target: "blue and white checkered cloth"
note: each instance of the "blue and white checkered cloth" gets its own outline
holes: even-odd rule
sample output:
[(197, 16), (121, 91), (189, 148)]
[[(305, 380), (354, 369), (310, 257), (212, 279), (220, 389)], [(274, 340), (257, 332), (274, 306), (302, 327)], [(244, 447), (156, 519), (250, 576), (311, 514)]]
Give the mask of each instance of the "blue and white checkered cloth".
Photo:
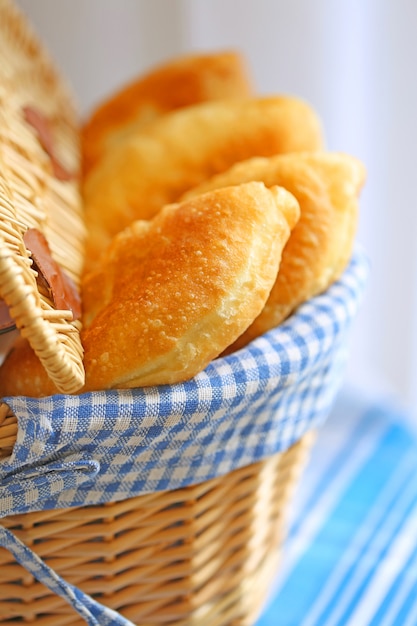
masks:
[[(0, 517), (12, 514), (116, 501), (151, 492), (170, 490), (205, 481), (287, 449), (305, 433), (322, 425), (328, 414), (341, 383), (346, 354), (347, 334), (360, 302), (368, 270), (368, 262), (364, 254), (358, 250), (341, 279), (326, 292), (301, 306), (295, 314), (279, 327), (252, 342), (248, 347), (230, 356), (213, 361), (203, 373), (182, 384), (122, 391), (97, 392), (74, 396), (58, 395), (42, 399), (19, 397), (3, 398), (18, 418), (18, 435), (12, 456), (0, 461)], [(65, 597), (85, 618), (89, 624), (130, 624), (127, 620), (104, 608), (61, 579), (10, 533), (0, 526), (0, 541), (34, 576)]]

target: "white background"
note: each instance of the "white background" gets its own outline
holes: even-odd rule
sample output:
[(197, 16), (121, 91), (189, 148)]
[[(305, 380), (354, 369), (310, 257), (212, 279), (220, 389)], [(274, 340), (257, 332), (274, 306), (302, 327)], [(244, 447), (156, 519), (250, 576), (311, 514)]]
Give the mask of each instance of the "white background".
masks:
[(417, 60), (417, 4), (412, 0), (286, 0), (18, 0), (18, 4), (26, 11), (73, 87), (82, 116), (114, 89), (168, 57), (190, 51), (235, 48), (246, 56), (259, 93), (290, 93), (307, 99), (320, 115), (326, 132), (328, 148), (348, 152), (363, 160), (368, 169), (368, 179), (362, 198), (358, 240), (367, 250), (372, 262), (372, 269), (366, 297), (352, 335), (348, 382), (371, 393), (395, 393), (412, 411), (417, 402), (416, 376), (417, 370), (417, 257), (415, 242), (417, 231), (416, 183), (417, 165), (415, 154), (417, 143), (417, 86), (415, 65)]

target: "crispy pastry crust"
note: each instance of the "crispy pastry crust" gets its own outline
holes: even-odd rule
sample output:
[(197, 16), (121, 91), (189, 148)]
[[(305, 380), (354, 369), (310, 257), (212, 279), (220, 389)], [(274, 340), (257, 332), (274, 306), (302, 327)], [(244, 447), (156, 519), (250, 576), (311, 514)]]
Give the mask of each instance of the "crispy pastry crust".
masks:
[(311, 107), (299, 99), (277, 96), (242, 100), (212, 102), (193, 106), (168, 114), (117, 144), (86, 178), (84, 186), (85, 213), (88, 232), (86, 267), (91, 269), (106, 249), (114, 235), (137, 219), (150, 219), (166, 204), (176, 201), (185, 191), (217, 173), (225, 171), (236, 162), (255, 156), (269, 156), (277, 153), (321, 149), (323, 144), (320, 122)]
[[(82, 336), (85, 352), (86, 390), (95, 390), (175, 383), (193, 377), (240, 336), (262, 310), (277, 276), (282, 250), (299, 216), (299, 205), (292, 195), (280, 187), (267, 188), (258, 181), (239, 186), (223, 188), (165, 208), (151, 221), (138, 221), (116, 237), (101, 268), (86, 278), (83, 291), (85, 329)], [(48, 395), (55, 392), (25, 344), (19, 344), (11, 353), (0, 371), (0, 394)]]
[(83, 162), (84, 172), (88, 172), (107, 150), (111, 150), (112, 146), (127, 134), (143, 126), (169, 111), (202, 102), (228, 98), (247, 97), (253, 94), (248, 69), (242, 57), (234, 51), (222, 51), (216, 53), (187, 55), (162, 64), (145, 75), (139, 77), (103, 102), (93, 112), (86, 122), (82, 130)]
[(237, 164), (224, 173), (214, 177), (187, 193), (183, 198), (191, 198), (202, 193), (225, 186), (239, 184), (252, 180), (263, 181), (266, 186), (281, 185), (293, 194), (299, 202), (301, 215), (283, 252), (279, 274), (263, 311), (249, 328), (227, 351), (230, 352), (244, 346), (254, 338), (277, 326), (301, 303), (323, 291), (341, 275), (351, 255), (358, 219), (358, 197), (365, 180), (365, 169), (360, 161), (343, 153), (319, 152), (315, 153), (296, 153), (267, 158), (255, 158)]

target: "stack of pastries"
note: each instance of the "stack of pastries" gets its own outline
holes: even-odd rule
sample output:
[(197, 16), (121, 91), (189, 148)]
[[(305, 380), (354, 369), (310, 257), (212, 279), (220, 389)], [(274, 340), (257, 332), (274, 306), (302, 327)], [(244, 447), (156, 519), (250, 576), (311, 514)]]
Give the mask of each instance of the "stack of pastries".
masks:
[[(239, 53), (221, 52), (178, 58), (151, 71), (109, 98), (94, 111), (80, 131), (84, 157), (82, 187), (88, 235), (82, 288), (84, 361), (86, 381), (83, 391), (171, 384), (192, 378), (217, 357), (239, 349), (286, 319), (301, 303), (327, 289), (344, 271), (352, 252), (358, 217), (358, 198), (366, 176), (363, 164), (350, 155), (326, 151), (320, 120), (313, 109), (303, 100), (285, 95), (259, 96), (255, 91), (245, 63)], [(25, 340), (18, 340), (0, 369), (0, 395), (43, 396), (58, 393)]]

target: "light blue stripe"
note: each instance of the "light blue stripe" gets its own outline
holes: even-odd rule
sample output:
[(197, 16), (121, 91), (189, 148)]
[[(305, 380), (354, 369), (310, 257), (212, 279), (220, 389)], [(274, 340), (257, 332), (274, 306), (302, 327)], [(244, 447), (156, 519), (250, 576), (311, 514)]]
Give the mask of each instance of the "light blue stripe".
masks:
[(412, 602), (410, 604), (409, 609), (407, 616), (406, 622), (397, 622), (396, 626), (415, 626), (417, 623), (417, 592), (415, 588), (410, 594), (410, 598), (412, 598)]
[[(363, 415), (363, 417), (351, 433), (348, 439), (344, 443), (343, 447), (337, 450), (337, 455), (326, 468), (311, 494), (304, 504), (301, 510), (297, 513), (297, 517), (289, 531), (289, 538), (297, 534), (306, 517), (326, 491), (330, 489), (343, 469), (345, 464), (351, 456), (353, 451), (361, 445), (361, 441), (371, 434), (381, 422), (380, 412), (376, 410), (371, 410)], [(382, 438), (390, 426), (387, 423), (386, 430), (377, 434)], [(320, 448), (320, 442), (317, 448), (321, 454), (328, 452)], [(329, 454), (335, 454), (332, 449)], [(313, 457), (312, 462), (314, 462), (314, 450)]]
[(409, 593), (403, 605), (401, 610), (398, 614), (395, 626), (416, 626), (417, 622), (417, 591), (414, 587)]
[[(366, 554), (367, 547), (372, 545), (373, 535), (377, 535), (390, 513), (393, 512), (394, 517), (402, 516), (404, 508), (410, 505), (410, 500), (415, 497), (415, 488), (412, 480), (416, 467), (415, 443), (401, 426), (395, 426), (389, 431), (384, 445), (379, 448), (376, 459), (366, 468), (350, 497), (350, 503), (366, 511), (365, 520), (355, 519), (354, 510), (350, 521), (345, 512), (342, 521), (349, 524), (357, 531), (351, 546), (347, 541), (340, 554), (340, 562), (332, 573), (330, 585), (335, 586), (330, 600), (320, 613), (314, 611), (305, 621), (305, 625), (344, 624), (354, 608), (354, 601), (358, 599), (356, 595), (364, 583), (359, 576), (366, 577), (369, 564), (375, 564), (376, 554)], [(388, 540), (394, 536), (395, 529), (390, 528), (391, 534)], [(342, 574), (343, 578), (337, 581), (338, 585), (336, 589), (336, 578)], [(316, 601), (316, 611), (320, 605), (320, 601)], [(403, 492), (409, 488), (402, 501)], [(381, 477), (383, 479), (381, 491)], [(388, 468), (389, 474), (385, 474)]]
[[(415, 548), (406, 562), (404, 563), (402, 571), (399, 573), (390, 589), (383, 599), (379, 608), (369, 626), (403, 626), (404, 622), (404, 618), (400, 618), (399, 613), (404, 612), (404, 605), (406, 611), (410, 600), (410, 596), (417, 599), (417, 535), (416, 537)], [(417, 614), (416, 619), (413, 625), (417, 624)]]
[[(276, 620), (279, 615), (279, 626), (299, 626), (320, 594), (324, 583), (328, 580), (354, 535), (366, 519), (369, 511), (369, 505), (382, 493), (389, 478), (398, 467), (404, 454), (411, 450), (413, 442), (408, 434), (399, 427), (393, 427), (382, 439), (379, 447), (362, 467), (345, 492), (340, 494), (339, 501), (331, 514), (322, 527), (314, 542), (306, 551), (284, 584), (269, 609), (267, 615), (258, 622), (258, 626), (268, 626), (276, 621), (270, 621), (269, 616)], [(391, 505), (395, 503), (398, 493), (392, 494)], [(400, 453), (393, 456), (393, 447)], [(318, 621), (316, 626), (322, 626), (323, 621)], [(368, 415), (368, 419), (373, 419), (373, 415)], [(350, 453), (355, 453), (352, 447)]]
[[(404, 456), (398, 472), (398, 477), (401, 481), (395, 481), (395, 485), (386, 485), (385, 490), (391, 489), (392, 499), (383, 503), (370, 501), (370, 517), (374, 517), (373, 524), (369, 519), (369, 525), (366, 529), (369, 540), (363, 547), (364, 549), (355, 554), (352, 546), (347, 547), (351, 554), (352, 562), (331, 601), (317, 619), (315, 623), (320, 626), (336, 626), (347, 624), (356, 607), (366, 590), (379, 565), (386, 556), (390, 546), (400, 531), (406, 519), (417, 503), (417, 486), (413, 480), (416, 474), (416, 456), (413, 449), (409, 454)], [(358, 535), (363, 530), (359, 528)]]

